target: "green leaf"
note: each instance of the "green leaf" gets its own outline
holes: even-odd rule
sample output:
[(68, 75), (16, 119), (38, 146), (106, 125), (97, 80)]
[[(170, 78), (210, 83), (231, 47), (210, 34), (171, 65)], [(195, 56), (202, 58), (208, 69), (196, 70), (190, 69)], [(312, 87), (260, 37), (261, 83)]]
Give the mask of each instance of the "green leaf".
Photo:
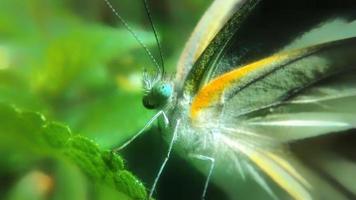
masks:
[[(46, 120), (44, 116), (38, 113), (19, 110), (13, 106), (8, 106), (0, 103), (0, 116), (2, 120), (0, 122), (0, 154), (2, 158), (0, 162), (0, 177), (13, 176), (12, 179), (18, 179), (12, 188), (10, 183), (6, 190), (8, 199), (19, 199), (25, 196), (30, 191), (28, 198), (40, 199), (49, 194), (52, 190), (54, 196), (71, 198), (93, 192), (88, 190), (92, 187), (97, 188), (94, 192), (101, 198), (105, 198), (105, 195), (99, 190), (108, 190), (103, 188), (112, 188), (110, 194), (126, 199), (144, 199), (148, 196), (146, 190), (142, 183), (133, 175), (125, 169), (123, 161), (121, 157), (109, 150), (103, 150), (93, 141), (83, 136), (71, 133), (70, 129), (66, 126), (57, 122), (53, 122)], [(71, 189), (65, 187), (67, 181), (76, 182), (89, 186), (81, 188), (74, 192)], [(64, 194), (59, 191), (72, 191), (72, 192)], [(38, 187), (43, 189), (37, 191)], [(64, 182), (58, 185), (57, 182)]]

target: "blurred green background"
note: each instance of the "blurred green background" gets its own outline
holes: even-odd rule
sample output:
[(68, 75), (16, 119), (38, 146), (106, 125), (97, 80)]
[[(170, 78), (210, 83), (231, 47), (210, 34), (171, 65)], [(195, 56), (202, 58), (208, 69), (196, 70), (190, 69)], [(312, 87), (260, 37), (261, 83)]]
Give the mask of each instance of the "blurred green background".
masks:
[[(128, 32), (122, 27), (120, 22), (102, 0), (81, 1), (65, 0), (0, 0), (0, 101), (17, 105), (18, 107), (41, 112), (48, 118), (67, 123), (74, 131), (94, 139), (101, 145), (107, 148), (119, 143), (126, 138), (144, 124), (152, 113), (146, 112), (141, 103), (141, 77), (143, 68), (152, 68), (152, 64), (143, 50)], [(169, 68), (170, 72), (174, 72), (174, 67), (183, 46), (198, 19), (208, 5), (209, 1), (197, 0), (172, 1), (164, 0), (151, 0), (150, 4), (155, 23), (160, 35), (166, 64)], [(112, 0), (114, 6), (130, 24), (148, 47), (158, 56), (153, 35), (148, 22), (141, 0)]]
[[(54, 132), (66, 135), (69, 126), (73, 135), (69, 137), (83, 146), (90, 147), (95, 143), (99, 144), (98, 151), (105, 161), (105, 151), (118, 145), (137, 132), (154, 113), (144, 109), (141, 103), (141, 77), (143, 68), (153, 68), (152, 63), (142, 49), (102, 0), (0, 0), (0, 114), (1, 118), (0, 129), (0, 199), (135, 199), (134, 195), (123, 197), (128, 194), (137, 194), (130, 189), (124, 190), (123, 194), (115, 192), (112, 188), (94, 184), (87, 180), (83, 173), (95, 178), (102, 177), (86, 168), (86, 158), (96, 153), (80, 147), (79, 151), (89, 154), (72, 154), (79, 147), (72, 144), (73, 151), (68, 152), (61, 137), (38, 142), (36, 138), (38, 132)], [(194, 26), (211, 1), (201, 0), (149, 0), (152, 15), (160, 36), (167, 70), (173, 74), (176, 62), (182, 49)], [(149, 177), (145, 185), (149, 186), (161, 161), (163, 142), (154, 137), (154, 142), (145, 142), (146, 135), (138, 146), (142, 146), (124, 154), (129, 169), (138, 169), (137, 174)], [(141, 0), (111, 0), (114, 6), (129, 23), (147, 46), (151, 49), (154, 55), (158, 56), (155, 41)], [(156, 159), (147, 157), (139, 163), (129, 160), (144, 150), (141, 143), (156, 149), (146, 149), (151, 153), (161, 153)], [(142, 165), (142, 161), (149, 166), (147, 171)], [(68, 154), (73, 157), (72, 161), (68, 161)], [(199, 191), (202, 185), (198, 176)], [(75, 134), (85, 138), (75, 138)], [(52, 121), (60, 122), (53, 126)]]

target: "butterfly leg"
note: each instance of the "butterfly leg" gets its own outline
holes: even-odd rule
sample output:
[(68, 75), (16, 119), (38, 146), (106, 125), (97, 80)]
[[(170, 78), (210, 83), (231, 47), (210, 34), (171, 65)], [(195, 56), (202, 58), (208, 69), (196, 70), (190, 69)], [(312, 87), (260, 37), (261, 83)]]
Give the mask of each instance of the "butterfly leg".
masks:
[(162, 115), (164, 119), (165, 126), (168, 126), (169, 122), (168, 118), (163, 110), (161, 110), (152, 117), (145, 125), (142, 129), (131, 138), (122, 145), (119, 147), (114, 149), (114, 150), (112, 151), (117, 152), (121, 150), (131, 143), (133, 141), (145, 131), (158, 117)]
[(169, 146), (167, 154), (161, 166), (155, 179), (149, 194), (149, 198), (147, 199), (151, 199), (152, 196), (157, 184), (160, 177), (167, 162), (169, 158), (174, 144), (176, 140), (177, 135), (177, 131), (180, 123), (180, 120), (177, 120), (176, 126), (175, 126), (172, 138), (170, 143)]
[(197, 154), (191, 154), (190, 156), (197, 159), (210, 162), (210, 167), (207, 178), (206, 179), (204, 186), (204, 191), (203, 189), (202, 198), (200, 199), (205, 200), (206, 193), (208, 188), (208, 184), (209, 184), (212, 173), (215, 166), (215, 159), (211, 157)]

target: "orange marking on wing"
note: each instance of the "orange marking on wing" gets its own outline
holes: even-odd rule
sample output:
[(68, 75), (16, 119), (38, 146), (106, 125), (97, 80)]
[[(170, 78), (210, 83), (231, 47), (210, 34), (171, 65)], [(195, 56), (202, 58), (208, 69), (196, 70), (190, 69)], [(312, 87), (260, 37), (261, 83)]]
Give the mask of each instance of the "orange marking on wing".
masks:
[(190, 114), (193, 121), (196, 120), (201, 110), (215, 104), (220, 100), (222, 95), (225, 90), (230, 88), (232, 85), (234, 83), (251, 72), (255, 70), (263, 67), (276, 61), (282, 60), (291, 56), (287, 54), (277, 54), (279, 55), (272, 56), (258, 61), (239, 68), (226, 73), (214, 79), (201, 89), (195, 97), (192, 103), (190, 110)]

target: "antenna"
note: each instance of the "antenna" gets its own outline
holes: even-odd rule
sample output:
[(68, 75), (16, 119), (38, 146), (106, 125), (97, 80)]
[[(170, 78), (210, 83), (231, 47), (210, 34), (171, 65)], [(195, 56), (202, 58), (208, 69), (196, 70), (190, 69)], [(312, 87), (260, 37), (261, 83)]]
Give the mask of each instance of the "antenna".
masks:
[[(157, 70), (156, 77), (155, 75), (155, 80), (162, 78), (161, 76), (163, 75), (164, 71), (158, 63), (150, 51), (147, 47), (133, 30), (129, 25), (121, 16), (108, 0), (104, 0), (105, 2), (112, 11), (116, 16), (122, 23), (124, 26), (130, 33), (145, 51), (154, 65), (156, 66)], [(154, 32), (156, 40), (156, 41), (158, 40), (156, 34), (155, 30)], [(161, 59), (163, 59), (162, 57)], [(145, 4), (146, 6), (146, 3)], [(150, 21), (151, 23), (151, 20)], [(161, 53), (160, 54), (161, 56)]]
[(161, 64), (162, 69), (161, 73), (162, 73), (161, 75), (163, 78), (165, 71), (164, 71), (165, 69), (163, 55), (161, 45), (159, 41), (157, 32), (152, 19), (149, 7), (147, 3), (147, 0), (143, 0), (143, 1), (145, 8), (146, 13), (152, 29), (153, 30), (156, 41), (156, 42), (159, 52)]

